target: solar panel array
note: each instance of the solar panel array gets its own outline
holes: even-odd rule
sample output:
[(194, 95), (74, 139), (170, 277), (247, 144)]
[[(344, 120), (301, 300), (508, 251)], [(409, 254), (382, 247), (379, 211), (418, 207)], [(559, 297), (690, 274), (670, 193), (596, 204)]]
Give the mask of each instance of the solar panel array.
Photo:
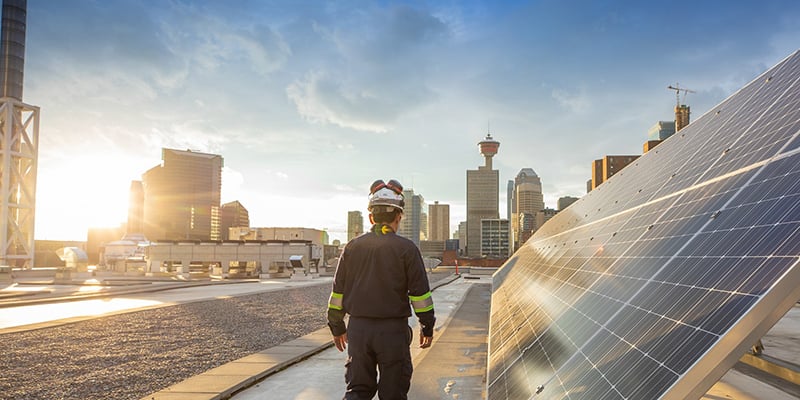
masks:
[(800, 297), (800, 52), (796, 52), (550, 220), (494, 275), (490, 323), (487, 393), (489, 399), (675, 399), (700, 398)]

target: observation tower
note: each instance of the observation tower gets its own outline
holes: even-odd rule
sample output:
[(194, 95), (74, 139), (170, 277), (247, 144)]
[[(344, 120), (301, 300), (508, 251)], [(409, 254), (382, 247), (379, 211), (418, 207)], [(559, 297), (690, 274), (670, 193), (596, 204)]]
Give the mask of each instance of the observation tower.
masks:
[(492, 168), (492, 157), (497, 154), (499, 149), (500, 143), (492, 138), (491, 134), (487, 134), (487, 136), (482, 141), (478, 143), (480, 149), (480, 153), (485, 157), (485, 168), (491, 170)]

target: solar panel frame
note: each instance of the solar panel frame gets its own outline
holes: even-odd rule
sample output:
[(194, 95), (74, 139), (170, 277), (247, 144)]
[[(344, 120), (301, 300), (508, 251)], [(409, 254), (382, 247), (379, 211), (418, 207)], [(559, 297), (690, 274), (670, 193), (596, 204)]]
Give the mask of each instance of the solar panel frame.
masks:
[(488, 399), (570, 398), (671, 399), (700, 398), (800, 297), (800, 139), (800, 52), (795, 52), (694, 122), (627, 167), (545, 224), (494, 276), (487, 379)]

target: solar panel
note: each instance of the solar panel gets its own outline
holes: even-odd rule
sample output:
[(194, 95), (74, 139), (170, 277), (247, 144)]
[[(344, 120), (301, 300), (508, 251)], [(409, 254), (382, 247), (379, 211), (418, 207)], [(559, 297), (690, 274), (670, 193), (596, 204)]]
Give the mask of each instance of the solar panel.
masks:
[(662, 143), (546, 223), (493, 277), (487, 382), (488, 399), (675, 399), (700, 398), (800, 297), (800, 50), (779, 63), (685, 128)]

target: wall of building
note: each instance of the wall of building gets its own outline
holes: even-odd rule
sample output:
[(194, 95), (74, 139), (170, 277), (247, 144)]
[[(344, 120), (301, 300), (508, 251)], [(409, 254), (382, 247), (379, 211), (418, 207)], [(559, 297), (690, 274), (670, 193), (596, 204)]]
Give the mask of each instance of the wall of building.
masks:
[(184, 151), (164, 148), (162, 152), (162, 164), (147, 171), (143, 175), (145, 235), (152, 240), (220, 240), (220, 207), (222, 156), (190, 151)]
[(429, 227), (428, 232), (428, 240), (442, 241), (450, 239), (450, 214), (449, 212), (450, 208), (448, 204), (439, 204), (437, 200), (434, 204), (429, 205), (428, 220)]
[(317, 245), (323, 245), (328, 244), (328, 233), (325, 231), (311, 228), (293, 227), (231, 227), (229, 231), (230, 240), (264, 241), (267, 240), (282, 240), (286, 241), (293, 240), (306, 240)]
[(486, 219), (495, 219), (499, 218), (498, 204), (499, 202), (499, 171), (487, 169), (467, 170), (467, 235), (466, 252), (468, 256), (477, 257), (481, 255), (481, 220)]

